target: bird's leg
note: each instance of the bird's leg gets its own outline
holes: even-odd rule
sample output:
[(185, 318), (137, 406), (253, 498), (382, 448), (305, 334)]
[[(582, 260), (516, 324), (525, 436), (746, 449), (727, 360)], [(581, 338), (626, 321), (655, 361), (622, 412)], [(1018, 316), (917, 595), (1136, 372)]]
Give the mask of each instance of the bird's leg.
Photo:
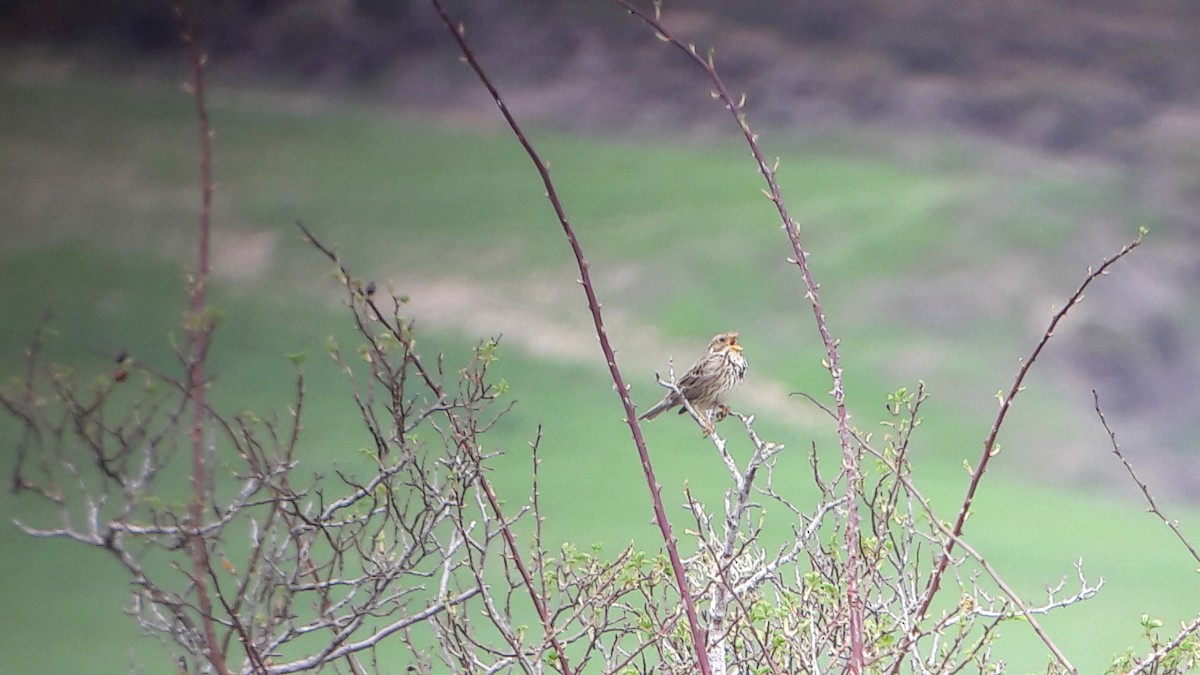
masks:
[(701, 421), (704, 431), (702, 437), (707, 438), (715, 433), (715, 429), (709, 411), (705, 410), (700, 412)]
[(729, 415), (730, 411), (729, 406), (721, 403), (718, 403), (716, 408), (717, 412), (716, 419), (715, 421), (720, 421), (724, 419)]

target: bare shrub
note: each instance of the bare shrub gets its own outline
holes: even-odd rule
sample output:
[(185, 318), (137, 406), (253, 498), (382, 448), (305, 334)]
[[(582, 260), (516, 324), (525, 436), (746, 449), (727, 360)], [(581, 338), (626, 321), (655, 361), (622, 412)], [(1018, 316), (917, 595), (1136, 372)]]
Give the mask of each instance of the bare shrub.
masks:
[[(485, 436), (505, 411), (504, 386), (489, 378), (499, 341), (485, 339), (457, 368), (418, 350), (403, 298), (357, 276), (332, 248), (301, 224), (303, 235), (335, 268), (357, 344), (328, 344), (327, 353), (342, 370), (372, 446), (352, 469), (302, 479), (300, 445), (305, 400), (303, 357), (295, 356), (295, 396), (282, 417), (222, 412), (208, 402), (207, 352), (218, 325), (206, 297), (213, 184), (203, 54), (181, 23), (191, 65), (200, 139), (201, 199), (197, 257), (177, 374), (155, 370), (122, 356), (114, 368), (89, 382), (41, 358), (46, 331), (38, 330), (20, 382), (0, 392), (0, 403), (21, 428), (12, 485), (52, 507), (45, 521), (20, 523), (32, 536), (65, 538), (107, 553), (125, 569), (133, 583), (130, 614), (171, 646), (183, 671), (201, 673), (378, 672), (396, 667), (381, 661), (380, 645), (398, 645), (410, 671), (610, 673), (999, 672), (1005, 667), (992, 653), (1001, 623), (1018, 619), (1031, 628), (1053, 657), (1047, 672), (1076, 672), (1037, 617), (1095, 596), (1103, 583), (1088, 580), (1081, 562), (1041, 598), (1021, 598), (963, 536), (975, 495), (997, 450), (996, 439), (1040, 354), (1086, 289), (1141, 243), (1141, 236), (1086, 274), (1018, 368), (970, 474), (965, 496), (949, 520), (934, 510), (913, 481), (909, 457), (926, 395), (924, 384), (890, 393), (879, 439), (850, 424), (838, 343), (825, 314), (799, 231), (744, 108), (719, 78), (713, 57), (674, 37), (657, 13), (616, 1), (702, 70), (748, 145), (782, 227), (822, 344), (830, 387), (828, 397), (809, 397), (837, 429), (839, 463), (820, 467), (816, 446), (807, 447), (811, 485), (776, 470), (782, 453), (802, 450), (759, 437), (752, 414), (729, 413), (752, 452), (739, 464), (721, 434), (708, 436), (731, 481), (719, 506), (686, 496), (687, 526), (672, 523), (589, 275), (589, 264), (547, 167), (440, 0), (431, 2), (532, 163), (573, 254), (602, 355), (625, 413), (662, 543), (660, 551), (621, 550), (609, 560), (570, 544), (548, 551), (542, 540), (538, 479), (539, 437), (530, 438), (532, 492), (500, 496), (489, 478)], [(1152, 618), (1142, 617), (1150, 649), (1140, 660), (1131, 651), (1113, 663), (1113, 672), (1183, 672), (1196, 663), (1198, 620), (1163, 638)], [(1193, 556), (1197, 553), (1125, 462), (1155, 515), (1171, 526)]]

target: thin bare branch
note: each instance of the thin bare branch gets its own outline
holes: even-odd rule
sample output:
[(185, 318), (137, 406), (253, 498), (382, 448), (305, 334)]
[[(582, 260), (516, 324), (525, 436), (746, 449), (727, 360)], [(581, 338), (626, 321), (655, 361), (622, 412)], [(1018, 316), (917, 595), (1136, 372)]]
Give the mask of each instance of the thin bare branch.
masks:
[(1109, 437), (1113, 454), (1120, 460), (1130, 477), (1140, 490), (1148, 505), (1147, 510), (1168, 526), (1196, 562), (1200, 564), (1200, 553), (1183, 533), (1178, 520), (1167, 517), (1159, 507), (1147, 484), (1139, 478), (1132, 465), (1121, 451), (1115, 432), (1110, 426), (1101, 408), (1099, 396), (1096, 390), (1092, 390), (1095, 411), (1104, 429)]
[[(712, 53), (702, 57), (694, 45), (686, 44), (673, 36), (656, 15), (652, 16), (631, 4), (628, 0), (614, 0), (624, 9), (653, 28), (661, 39), (681, 51), (705, 72), (715, 88), (714, 97), (720, 100), (733, 117), (750, 149), (758, 169), (767, 185), (764, 193), (775, 207), (794, 254), (788, 261), (800, 270), (805, 290), (826, 354), (823, 364), (831, 375), (831, 394), (836, 412), (837, 430), (846, 479), (845, 494), (853, 494), (861, 482), (859, 459), (851, 440), (850, 416), (846, 407), (844, 382), (838, 342), (831, 333), (819, 297), (819, 289), (808, 263), (807, 254), (800, 237), (798, 224), (790, 214), (776, 176), (776, 165), (768, 163), (758, 143), (758, 135), (751, 130), (746, 118), (744, 97), (734, 99), (716, 70)], [(856, 500), (847, 500), (847, 526), (844, 532), (846, 556), (846, 589), (850, 621), (851, 653), (847, 663), (847, 672), (856, 675), (862, 674), (864, 659), (862, 637), (863, 608), (858, 587), (860, 573), (859, 514)]]
[(436, 11), (456, 42), (464, 58), (488, 91), (513, 133), (535, 167), (546, 190), (546, 194), (571, 248), (580, 274), (580, 282), (585, 294), (596, 334), (614, 385), (623, 406), (626, 420), (638, 451), (653, 504), (655, 522), (659, 529), (676, 578), (678, 588), (688, 619), (690, 633), (700, 672), (707, 675), (710, 671), (705, 648), (705, 639), (692, 595), (687, 586), (685, 571), (672, 530), (661, 501), (661, 487), (657, 481), (632, 400), (617, 363), (616, 357), (604, 326), (600, 303), (590, 277), (589, 267), (584, 252), (558, 195), (548, 168), (513, 116), (503, 99), (466, 42), (464, 28), (450, 17), (440, 0), (431, 0)]
[[(1182, 627), (1176, 637), (1161, 646), (1142, 660), (1137, 663), (1128, 671), (1128, 675), (1137, 675), (1148, 672), (1153, 673), (1158, 671), (1154, 670), (1168, 654), (1179, 647), (1190, 637), (1200, 632), (1200, 616), (1190, 623)], [(1196, 666), (1192, 662), (1190, 666)]]
[[(189, 87), (195, 99), (200, 148), (200, 173), (201, 203), (198, 227), (197, 267), (190, 284), (187, 334), (192, 348), (189, 356), (188, 387), (193, 406), (192, 433), (192, 474), (191, 528), (200, 528), (203, 523), (208, 480), (205, 456), (205, 366), (214, 326), (207, 304), (207, 287), (210, 268), (209, 251), (213, 191), (212, 166), (212, 137), (205, 95), (204, 67), (208, 57), (195, 40), (187, 16), (184, 0), (176, 0), (175, 9), (179, 24), (179, 34), (186, 47), (192, 70), (192, 76)], [(212, 619), (213, 606), (206, 580), (206, 571), (209, 567), (207, 547), (203, 537), (197, 533), (191, 537), (194, 583), (207, 642), (206, 655), (218, 675), (225, 675), (228, 671), (218, 643)]]
[[(1029, 355), (1021, 362), (1009, 391), (1000, 398), (1000, 407), (990, 430), (984, 442), (981, 457), (972, 471), (966, 494), (960, 506), (958, 513), (934, 570), (927, 584), (923, 600), (914, 619), (914, 626), (918, 624), (927, 613), (940, 587), (942, 577), (948, 566), (953, 549), (961, 536), (978, 488), (991, 460), (997, 453), (996, 440), (1014, 400), (1024, 388), (1024, 381), (1030, 370), (1054, 334), (1057, 327), (1075, 305), (1082, 301), (1085, 291), (1095, 280), (1104, 275), (1118, 261), (1142, 244), (1141, 234), (1112, 257), (1104, 259), (1099, 267), (1091, 269), (1063, 307), (1054, 313), (1047, 327)], [(912, 641), (906, 636), (901, 646), (903, 648)], [(898, 672), (898, 667), (891, 672)]]

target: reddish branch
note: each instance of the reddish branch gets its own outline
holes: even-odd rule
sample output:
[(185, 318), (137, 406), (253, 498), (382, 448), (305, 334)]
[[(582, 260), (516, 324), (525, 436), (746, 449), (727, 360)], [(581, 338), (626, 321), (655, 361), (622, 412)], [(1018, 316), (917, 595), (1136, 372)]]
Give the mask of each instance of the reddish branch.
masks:
[(207, 56), (196, 42), (186, 16), (184, 0), (175, 0), (175, 11), (178, 18), (180, 36), (186, 47), (192, 71), (190, 90), (196, 102), (200, 148), (200, 169), (201, 203), (199, 222), (197, 268), (190, 283), (189, 314), (186, 325), (190, 346), (188, 385), (193, 411), (191, 432), (192, 448), (192, 498), (190, 506), (190, 523), (193, 530), (190, 543), (193, 565), (192, 581), (195, 586), (206, 642), (205, 655), (218, 675), (223, 675), (228, 672), (216, 635), (212, 614), (212, 604), (206, 580), (209, 568), (208, 554), (204, 538), (199, 534), (203, 522), (207, 480), (204, 453), (203, 427), (205, 418), (205, 365), (213, 327), (207, 312), (206, 288), (209, 271), (209, 250), (213, 185), (211, 172), (212, 138), (205, 98), (203, 71)]
[[(1009, 391), (1000, 400), (1000, 406), (984, 445), (980, 460), (971, 475), (967, 490), (954, 523), (944, 544), (938, 561), (927, 585), (923, 600), (916, 614), (912, 618), (912, 627), (897, 650), (902, 652), (911, 646), (919, 633), (919, 624), (927, 614), (949, 564), (955, 545), (960, 539), (981, 480), (991, 460), (998, 452), (997, 437), (1015, 398), (1024, 388), (1023, 383), (1028, 373), (1054, 334), (1056, 328), (1074, 306), (1082, 300), (1086, 289), (1094, 280), (1106, 274), (1111, 266), (1140, 245), (1142, 239), (1140, 235), (1116, 254), (1104, 260), (1098, 268), (1088, 270), (1088, 274), (1063, 307), (1054, 314), (1048, 326), (1028, 357), (1021, 362)], [(897, 673), (902, 662), (898, 661), (891, 673)]]
[(1200, 564), (1200, 551), (1186, 538), (1181, 529), (1178, 520), (1169, 518), (1159, 507), (1151, 492), (1149, 487), (1137, 474), (1132, 465), (1124, 455), (1121, 450), (1114, 430), (1110, 427), (1101, 407), (1098, 392), (1092, 390), (1094, 409), (1105, 431), (1109, 437), (1113, 453), (1122, 463), (1134, 483), (1139, 487), (1148, 506), (1147, 511), (1157, 517), (1168, 526), (1194, 559)]
[[(775, 206), (794, 253), (789, 261), (798, 267), (802, 275), (806, 291), (826, 353), (824, 364), (831, 374), (838, 434), (847, 482), (847, 495), (853, 495), (861, 480), (858, 454), (854, 447), (845, 400), (844, 384), (837, 340), (832, 337), (819, 299), (818, 288), (808, 264), (806, 252), (800, 238), (798, 225), (789, 213), (776, 177), (776, 167), (768, 164), (757, 142), (757, 136), (746, 122), (743, 97), (738, 101), (730, 94), (716, 71), (711, 55), (707, 58), (700, 56), (694, 45), (686, 45), (671, 35), (656, 16), (650, 16), (624, 0), (615, 0), (619, 5), (654, 29), (662, 40), (682, 51), (689, 59), (703, 69), (715, 87), (714, 96), (720, 100), (734, 117), (749, 147), (767, 186), (764, 193)], [(860, 520), (856, 498), (847, 499), (847, 521), (845, 547), (847, 554), (845, 575), (849, 624), (850, 655), (846, 671), (857, 675), (862, 672), (864, 663), (863, 638), (863, 607), (858, 588), (860, 577)]]
[(661, 500), (661, 488), (655, 476), (647, 448), (628, 389), (619, 370), (615, 356), (604, 327), (601, 310), (589, 273), (589, 265), (551, 179), (548, 167), (527, 138), (466, 42), (462, 25), (455, 23), (445, 10), (440, 0), (431, 0), (435, 9), (455, 40), (466, 61), (487, 89), (513, 133), (533, 163), (545, 187), (547, 196), (572, 250), (580, 272), (580, 282), (584, 290), (596, 333), (612, 379), (623, 406), (626, 420), (636, 445), (652, 500), (655, 520), (665, 544), (676, 582), (689, 623), (690, 634), (700, 671), (706, 675), (710, 672), (704, 635), (686, 579), (685, 570), (672, 529)]

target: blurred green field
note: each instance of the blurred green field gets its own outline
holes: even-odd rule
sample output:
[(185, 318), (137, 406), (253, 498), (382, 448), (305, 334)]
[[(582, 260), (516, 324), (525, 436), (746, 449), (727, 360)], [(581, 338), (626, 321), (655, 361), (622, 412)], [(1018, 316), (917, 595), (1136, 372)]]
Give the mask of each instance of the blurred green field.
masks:
[[(322, 353), (326, 336), (349, 334), (327, 263), (301, 240), (292, 223), (299, 218), (339, 248), (352, 268), (406, 292), (451, 278), (502, 308), (572, 325), (584, 312), (569, 253), (534, 173), (512, 138), (495, 128), (463, 129), (390, 112), (368, 101), (315, 99), (299, 93), (214, 87), (210, 101), (216, 134), (216, 305), (225, 312), (213, 352), (214, 401), (225, 410), (283, 410), (293, 387), (287, 353), (306, 350), (309, 401), (302, 448), (306, 470), (355, 466), (363, 438), (345, 384)], [(1046, 159), (1030, 171), (997, 168), (971, 143), (926, 137), (917, 160), (869, 132), (850, 137), (764, 140), (768, 152), (780, 155), (785, 192), (804, 229), (832, 328), (841, 339), (851, 407), (859, 428), (874, 429), (888, 391), (925, 379), (932, 394), (916, 449), (918, 479), (949, 517), (967, 484), (961, 460), (975, 462), (995, 404), (993, 397), (1031, 344), (1027, 329), (1000, 311), (948, 317), (921, 302), (927, 279), (960, 273), (981, 283), (1013, 261), (1038, 272), (1034, 289), (1065, 299), (1090, 260), (1069, 244), (1089, 237), (1122, 243), (1086, 224), (1123, 200), (1108, 176), (1089, 182)], [(178, 336), (198, 202), (193, 102), (167, 79), (83, 75), (31, 78), (12, 67), (0, 74), (0, 333), (0, 378), (20, 372), (22, 351), (40, 317), (51, 308), (58, 334), (50, 354), (84, 372), (104, 371), (121, 347), (161, 369), (173, 367), (169, 336)], [(753, 167), (737, 140), (594, 139), (538, 131), (533, 139), (546, 157), (593, 266), (606, 311), (622, 318), (614, 338), (640, 406), (658, 397), (651, 373), (671, 356), (688, 363), (714, 331), (739, 328), (756, 377), (819, 395), (828, 388), (811, 314)], [(1082, 672), (1101, 672), (1112, 655), (1137, 642), (1143, 611), (1173, 624), (1197, 611), (1194, 566), (1166, 529), (1145, 514), (1133, 491), (1062, 483), (1029, 464), (1065, 440), (1094, 445), (1096, 462), (1111, 462), (1102, 430), (1067, 420), (1056, 388), (1034, 386), (1018, 401), (1013, 434), (1031, 447), (1006, 449), (977, 502), (967, 536), (1033, 602), (1082, 558), (1089, 575), (1107, 579), (1100, 598), (1043, 620)], [(548, 541), (656, 546), (638, 463), (595, 343), (587, 358), (548, 357), (519, 335), (503, 339), (498, 375), (509, 381), (516, 408), (495, 430), (496, 484), (512, 503), (524, 501), (528, 483), (528, 443), (543, 424), (542, 496)], [(0, 529), (0, 587), (7, 601), (0, 631), (0, 653), (11, 672), (162, 672), (162, 650), (124, 618), (125, 580), (105, 556), (66, 543), (31, 540), (6, 523)], [(679, 503), (683, 484), (714, 501), (724, 487), (723, 469), (691, 425), (665, 417), (646, 428), (667, 500)], [(808, 475), (801, 452), (815, 441), (832, 463), (837, 450), (811, 406), (793, 398), (795, 413), (762, 414), (760, 433), (790, 446), (798, 484)], [(445, 319), (426, 321), (417, 313), (421, 344), (459, 363), (489, 330)], [(1044, 671), (1045, 652), (1024, 624), (1011, 622), (998, 649), (1015, 673)], [(639, 354), (638, 330), (690, 348), (686, 353)], [(47, 515), (30, 500), (3, 493), (0, 506), (11, 518)], [(10, 462), (14, 425), (0, 419), (0, 446)], [(570, 289), (547, 302), (533, 297), (546, 286)], [(1171, 506), (1192, 532), (1197, 511)], [(97, 654), (129, 656), (98, 663)]]

